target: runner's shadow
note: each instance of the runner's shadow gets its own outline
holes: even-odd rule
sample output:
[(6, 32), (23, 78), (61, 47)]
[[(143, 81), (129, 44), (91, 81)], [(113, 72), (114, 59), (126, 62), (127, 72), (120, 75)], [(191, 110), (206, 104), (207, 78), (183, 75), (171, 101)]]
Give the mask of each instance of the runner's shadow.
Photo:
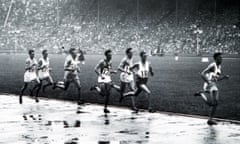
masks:
[(63, 124), (64, 128), (74, 128), (72, 127), (76, 128), (81, 127), (81, 121), (79, 120), (75, 120), (74, 123), (70, 124), (69, 122), (65, 121), (63, 121)]
[(216, 128), (213, 126), (209, 126), (207, 130), (206, 135), (203, 140), (204, 140), (204, 143), (218, 143), (217, 140), (218, 133), (217, 132)]
[(104, 122), (104, 124), (107, 125), (111, 124), (110, 123), (109, 119), (108, 114), (104, 114), (104, 119), (105, 117)]
[(42, 119), (42, 115), (38, 114), (39, 115), (29, 114), (23, 114), (23, 116), (22, 116), (25, 121), (32, 120), (36, 121), (35, 120), (41, 121)]

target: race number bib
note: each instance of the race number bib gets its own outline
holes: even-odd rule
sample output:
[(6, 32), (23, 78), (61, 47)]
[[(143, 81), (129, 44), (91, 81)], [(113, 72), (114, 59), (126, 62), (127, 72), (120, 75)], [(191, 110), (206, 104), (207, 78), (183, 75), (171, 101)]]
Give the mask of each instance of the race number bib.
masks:
[(120, 80), (123, 82), (129, 83), (129, 82), (133, 81), (133, 75), (131, 71), (130, 72), (130, 67), (129, 66), (125, 66), (124, 68), (125, 72), (122, 72), (120, 75)]
[(144, 70), (145, 71), (141, 71), (141, 77), (143, 78), (147, 78), (148, 76), (148, 71)]
[(111, 82), (111, 78), (109, 69), (108, 68), (104, 68), (102, 72), (101, 76), (98, 77), (98, 82), (101, 83), (107, 83)]

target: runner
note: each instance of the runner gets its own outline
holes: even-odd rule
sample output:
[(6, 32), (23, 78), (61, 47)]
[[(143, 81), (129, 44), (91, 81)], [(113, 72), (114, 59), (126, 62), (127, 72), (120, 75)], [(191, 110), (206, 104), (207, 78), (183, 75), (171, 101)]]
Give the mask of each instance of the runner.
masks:
[[(132, 48), (127, 48), (125, 52), (126, 54), (126, 55), (121, 61), (118, 70), (121, 71), (120, 78), (121, 84), (120, 88), (120, 92), (121, 96), (119, 101), (121, 102), (123, 98), (123, 95), (125, 91), (127, 85), (129, 87), (130, 91), (134, 91), (135, 87), (133, 72), (129, 69), (133, 66), (133, 53)], [(132, 104), (132, 110), (137, 111), (138, 111), (135, 104), (135, 96), (131, 96)]]
[(48, 56), (48, 52), (47, 50), (43, 50), (42, 53), (42, 58), (39, 59), (38, 66), (38, 75), (40, 82), (41, 86), (39, 87), (38, 87), (36, 96), (37, 95), (38, 97), (39, 93), (39, 92), (42, 86), (43, 81), (44, 81), (48, 82), (44, 85), (43, 86), (43, 91), (45, 94), (45, 89), (49, 86), (53, 85), (53, 80), (50, 74), (50, 72), (51, 68), (49, 66), (50, 64)]
[(98, 64), (96, 65), (95, 70), (95, 71), (98, 76), (98, 85), (91, 87), (90, 90), (96, 90), (101, 96), (105, 96), (105, 102), (104, 109), (104, 113), (110, 113), (110, 112), (107, 108), (109, 100), (111, 88), (114, 88), (120, 91), (120, 87), (114, 84), (113, 83), (111, 78), (111, 74), (114, 74), (118, 72), (114, 70), (112, 70), (112, 60), (111, 62), (112, 56), (112, 51), (110, 50), (106, 50), (104, 54), (105, 55), (105, 59), (100, 60)]
[(64, 65), (64, 81), (62, 82), (60, 81), (54, 84), (53, 89), (58, 88), (62, 89), (62, 90), (66, 91), (71, 83), (74, 83), (77, 88), (78, 92), (78, 103), (79, 105), (84, 103), (82, 98), (81, 95), (81, 85), (80, 80), (78, 74), (80, 73), (79, 60), (78, 56), (77, 51), (75, 48), (71, 48), (69, 51), (69, 55), (66, 57)]
[(228, 79), (230, 77), (227, 75), (221, 76), (221, 70), (222, 58), (222, 54), (220, 53), (216, 53), (213, 55), (214, 61), (214, 62), (210, 64), (207, 68), (202, 71), (201, 76), (204, 81), (203, 89), (204, 90), (194, 94), (196, 96), (201, 96), (202, 98), (209, 107), (210, 105), (210, 109), (209, 118), (207, 122), (210, 125), (214, 125), (218, 124), (213, 119), (213, 117), (216, 111), (216, 109), (218, 105), (219, 95), (219, 91), (217, 86), (217, 82), (224, 79)]
[(148, 98), (148, 111), (152, 113), (153, 112), (155, 112), (152, 107), (151, 97), (150, 96), (151, 92), (148, 87), (147, 84), (149, 78), (149, 74), (150, 72), (151, 76), (155, 76), (154, 75), (152, 68), (152, 67), (149, 61), (147, 61), (147, 55), (145, 51), (141, 51), (143, 52), (140, 52), (140, 56), (141, 60), (137, 63), (133, 65), (130, 69), (132, 71), (136, 69), (136, 87), (137, 87), (135, 91), (132, 91), (124, 94), (123, 97), (134, 96), (138, 96), (143, 90)]
[[(34, 86), (33, 90), (37, 88), (41, 87), (40, 81), (38, 77), (37, 76), (37, 60), (35, 58), (35, 54), (34, 50), (30, 49), (28, 52), (29, 56), (26, 60), (25, 67), (24, 80), (24, 84), (22, 88), (21, 89), (21, 90), (19, 98), (19, 103), (22, 104), (22, 96), (24, 92), (28, 86), (29, 83), (34, 82), (35, 82), (35, 86)], [(35, 97), (35, 101), (38, 102), (39, 102), (37, 94)], [(33, 92), (34, 91), (31, 91), (31, 96)]]

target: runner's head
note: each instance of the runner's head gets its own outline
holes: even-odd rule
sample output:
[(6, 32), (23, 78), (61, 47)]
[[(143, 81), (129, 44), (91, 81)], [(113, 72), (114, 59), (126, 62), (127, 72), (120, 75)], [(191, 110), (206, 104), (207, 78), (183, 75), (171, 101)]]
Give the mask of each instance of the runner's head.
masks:
[(133, 54), (132, 48), (127, 48), (125, 52), (126, 52), (127, 57), (130, 59), (132, 58)]
[(110, 61), (112, 58), (112, 51), (109, 49), (105, 51), (104, 54), (107, 60)]
[(42, 52), (42, 56), (45, 58), (49, 57), (48, 56), (48, 52), (45, 48)]
[(35, 55), (34, 52), (33, 48), (32, 50), (31, 48), (28, 52), (29, 55), (31, 59), (33, 59)]
[(140, 53), (141, 61), (144, 62), (147, 60), (147, 55), (145, 51), (141, 51)]
[(220, 65), (222, 62), (222, 53), (218, 52), (216, 53), (214, 53), (213, 57), (215, 61), (217, 64), (218, 65)]
[(77, 56), (77, 52), (76, 48), (70, 48), (69, 52), (72, 57), (75, 58)]

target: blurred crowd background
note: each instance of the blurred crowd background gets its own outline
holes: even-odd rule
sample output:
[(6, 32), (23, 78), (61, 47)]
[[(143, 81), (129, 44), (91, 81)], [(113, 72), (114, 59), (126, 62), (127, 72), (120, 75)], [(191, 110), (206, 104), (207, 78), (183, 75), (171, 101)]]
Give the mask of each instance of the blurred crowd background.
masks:
[(132, 47), (137, 51), (144, 49), (152, 53), (181, 54), (191, 54), (195, 55), (210, 54), (217, 51), (235, 55), (240, 54), (240, 13), (239, 0), (10, 0), (6, 1), (0, 1), (0, 53), (23, 53), (32, 48), (37, 50), (47, 49), (52, 53), (61, 53), (65, 50), (71, 47), (75, 47), (80, 48), (87, 53), (102, 54), (104, 49), (111, 49), (117, 54), (123, 53), (126, 47)]

